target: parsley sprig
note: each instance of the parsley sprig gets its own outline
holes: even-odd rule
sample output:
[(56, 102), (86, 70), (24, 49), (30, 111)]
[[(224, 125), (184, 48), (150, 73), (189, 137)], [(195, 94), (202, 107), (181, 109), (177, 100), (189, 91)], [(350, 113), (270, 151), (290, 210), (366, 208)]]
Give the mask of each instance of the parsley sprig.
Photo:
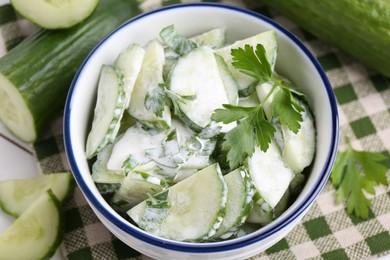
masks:
[(237, 121), (237, 126), (225, 134), (222, 146), (222, 150), (227, 152), (227, 159), (231, 169), (237, 168), (246, 158), (251, 156), (254, 152), (255, 147), (259, 146), (262, 151), (266, 151), (275, 134), (275, 128), (265, 116), (263, 106), (272, 95), (271, 106), (272, 116), (279, 119), (282, 124), (286, 125), (289, 129), (295, 133), (299, 131), (301, 122), (303, 121), (301, 113), (305, 110), (297, 101), (294, 96), (300, 93), (291, 89), (289, 84), (285, 82), (278, 76), (272, 72), (272, 68), (266, 57), (266, 52), (263, 45), (258, 44), (255, 49), (249, 45), (245, 45), (244, 48), (239, 48), (231, 50), (232, 60), (232, 65), (241, 72), (250, 76), (262, 83), (268, 82), (272, 83), (272, 88), (265, 99), (257, 107), (242, 107), (230, 105), (223, 105), (223, 109), (216, 109), (211, 118), (214, 122), (222, 122), (226, 124)]
[(383, 163), (389, 158), (384, 154), (379, 152), (357, 151), (352, 146), (349, 138), (347, 138), (347, 148), (344, 152), (339, 151), (331, 175), (331, 181), (336, 189), (336, 203), (346, 202), (348, 214), (353, 214), (358, 217), (363, 219), (367, 219), (369, 215), (369, 209), (371, 205), (370, 201), (365, 195), (364, 191), (370, 194), (375, 194), (375, 186), (379, 184), (388, 185), (386, 174), (388, 169)]

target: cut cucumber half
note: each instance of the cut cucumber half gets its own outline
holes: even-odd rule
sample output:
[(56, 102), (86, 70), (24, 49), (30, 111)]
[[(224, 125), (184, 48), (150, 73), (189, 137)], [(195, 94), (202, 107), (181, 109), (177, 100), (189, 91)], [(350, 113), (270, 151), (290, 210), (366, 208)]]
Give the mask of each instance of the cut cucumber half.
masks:
[(129, 105), (130, 100), (137, 77), (140, 71), (143, 59), (145, 54), (145, 50), (141, 46), (137, 44), (130, 44), (126, 49), (122, 51), (116, 60), (115, 64), (122, 72), (124, 77), (125, 99), (126, 109)]
[(287, 167), (274, 140), (272, 141), (269, 146), (268, 150), (264, 153), (259, 147), (256, 147), (254, 152), (247, 162), (249, 173), (256, 188), (261, 197), (273, 208), (276, 206), (288, 188), (290, 183), (294, 176), (294, 174), (291, 169)]
[(277, 53), (278, 48), (278, 44), (275, 31), (270, 30), (242, 40), (237, 41), (232, 44), (216, 50), (216, 53), (223, 57), (239, 87), (240, 90), (246, 88), (255, 81), (255, 79), (243, 73), (238, 70), (232, 65), (231, 49), (244, 48), (245, 45), (249, 45), (256, 49), (256, 44), (262, 44), (265, 49), (267, 59), (273, 69), (275, 64)]
[(238, 232), (240, 227), (245, 221), (252, 207), (253, 203), (253, 197), (255, 193), (255, 190), (252, 184), (250, 177), (247, 172), (243, 169), (237, 169), (224, 176), (226, 182), (228, 186), (228, 194), (226, 206), (226, 213), (221, 225), (217, 231), (213, 238), (226, 239), (234, 235)]
[(171, 126), (171, 118), (169, 106), (163, 105), (162, 110), (163, 111), (161, 116), (157, 116), (152, 110), (148, 110), (145, 105), (145, 100), (148, 94), (152, 93), (159, 88), (159, 84), (163, 84), (163, 68), (165, 60), (164, 47), (156, 40), (151, 40), (145, 48), (145, 53), (140, 72), (137, 79), (132, 93), (128, 110), (129, 114), (135, 118), (141, 123), (150, 128), (167, 129)]
[(218, 164), (213, 164), (169, 188), (168, 190), (162, 192), (139, 204), (128, 211), (128, 215), (143, 229), (156, 235), (178, 241), (203, 241), (213, 236), (221, 224), (224, 216), (227, 198), (227, 185), (222, 175)]
[(11, 132), (17, 137), (21, 140), (28, 142), (32, 142), (36, 140), (37, 136), (37, 131), (34, 119), (28, 105), (14, 84), (9, 81), (6, 76), (0, 73), (0, 119), (9, 130)]
[[(216, 108), (222, 108), (222, 104), (229, 104), (229, 100), (222, 80), (219, 74), (219, 70), (213, 51), (210, 47), (202, 46), (193, 50), (186, 55), (182, 56), (174, 67), (171, 73), (170, 84), (170, 91), (177, 95), (177, 97), (170, 95), (176, 109), (178, 116), (191, 128), (195, 131), (200, 131), (212, 122), (210, 118)], [(222, 131), (227, 131), (234, 127), (234, 124), (222, 125)], [(190, 98), (183, 98), (185, 97), (192, 97)]]
[(94, 115), (92, 124), (92, 128), (87, 138), (86, 151), (87, 158), (91, 158), (94, 156), (108, 144), (113, 142), (119, 130), (121, 121), (125, 107), (125, 91), (122, 72), (116, 66), (110, 65), (103, 65), (102, 67), (98, 85), (98, 89), (96, 105), (94, 111)]
[(71, 173), (67, 172), (62, 173), (55, 173), (41, 176), (31, 179), (27, 179), (9, 180), (0, 182), (0, 207), (7, 213), (16, 217), (20, 216), (34, 201), (50, 188), (57, 198), (62, 202), (72, 193), (75, 184)]
[(20, 217), (15, 220), (8, 229), (3, 232), (0, 236), (0, 245), (1, 259), (15, 260), (24, 259), (49, 259), (55, 252), (62, 239), (63, 229), (62, 231), (63, 219), (60, 203), (52, 192), (49, 189), (47, 192), (43, 192), (23, 213)]
[(46, 29), (56, 29), (69, 28), (79, 23), (91, 15), (99, 3), (99, 0), (86, 0), (80, 1), (76, 0), (58, 1), (36, 0), (33, 1), (29, 0), (11, 0), (12, 5), (16, 11), (30, 21)]
[(201, 34), (194, 36), (188, 39), (199, 45), (205, 45), (211, 48), (216, 49), (221, 48), (225, 45), (226, 39), (226, 28), (224, 27), (220, 27), (205, 32)]

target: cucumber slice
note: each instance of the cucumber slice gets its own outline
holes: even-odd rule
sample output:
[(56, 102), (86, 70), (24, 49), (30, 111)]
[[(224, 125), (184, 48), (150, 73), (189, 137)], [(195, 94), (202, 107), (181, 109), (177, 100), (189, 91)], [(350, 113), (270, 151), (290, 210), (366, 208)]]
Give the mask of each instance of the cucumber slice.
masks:
[(256, 188), (261, 197), (273, 208), (276, 206), (288, 188), (289, 184), (293, 178), (294, 174), (291, 169), (286, 166), (275, 141), (271, 141), (268, 149), (265, 153), (257, 146), (253, 155), (247, 161), (248, 170)]
[(127, 212), (130, 217), (143, 229), (156, 235), (178, 241), (203, 241), (213, 236), (221, 224), (224, 217), (227, 197), (227, 185), (222, 175), (218, 164), (214, 164), (202, 170), (162, 192), (139, 204)]
[(92, 124), (92, 128), (87, 138), (86, 151), (87, 158), (91, 158), (94, 156), (108, 144), (113, 142), (120, 128), (120, 123), (125, 107), (125, 92), (122, 73), (116, 66), (110, 65), (103, 65), (102, 67), (98, 85), (97, 102), (94, 111), (94, 116)]
[(72, 193), (74, 186), (74, 181), (71, 173), (67, 172), (62, 173), (55, 173), (41, 176), (31, 179), (27, 179), (9, 180), (0, 182), (0, 207), (7, 213), (16, 217), (20, 216), (34, 201), (50, 188), (57, 198), (62, 202)]
[[(150, 128), (167, 129), (171, 126), (171, 118), (169, 106), (162, 104), (162, 116), (157, 116), (152, 110), (148, 110), (145, 106), (145, 100), (148, 94), (160, 87), (158, 85), (163, 83), (163, 67), (165, 60), (164, 47), (156, 40), (151, 40), (145, 48), (145, 53), (140, 72), (136, 81), (131, 97), (128, 112), (141, 123)], [(159, 103), (159, 100), (155, 101)]]
[(216, 54), (215, 55), (215, 56), (219, 71), (219, 74), (223, 82), (229, 103), (229, 104), (236, 105), (238, 104), (238, 98), (239, 100), (238, 91), (238, 86), (233, 76), (224, 60), (220, 55)]
[(259, 99), (256, 92), (253, 92), (250, 96), (243, 98), (239, 98), (238, 106), (247, 107), (255, 107), (259, 105), (260, 103)]
[(130, 99), (132, 94), (135, 82), (140, 71), (143, 59), (144, 59), (145, 51), (140, 45), (136, 44), (131, 44), (124, 50), (123, 50), (116, 60), (115, 64), (118, 68), (122, 70), (124, 78), (125, 96), (125, 103), (126, 109), (129, 105)]
[(104, 149), (97, 154), (97, 159), (92, 166), (92, 179), (94, 180), (95, 184), (98, 189), (100, 193), (105, 194), (115, 192), (119, 188), (121, 183), (125, 176), (122, 172), (115, 171), (111, 171), (107, 169), (107, 163), (111, 155), (114, 144), (108, 144)]
[(12, 5), (16, 11), (30, 21), (46, 29), (56, 29), (69, 28), (79, 23), (91, 15), (99, 2), (98, 0), (84, 0), (81, 2), (76, 0), (58, 1), (37, 0), (32, 2), (31, 0), (11, 0)]
[(167, 185), (165, 182), (158, 178), (145, 173), (135, 172), (129, 172), (126, 177), (121, 184), (120, 188), (116, 191), (111, 201), (114, 208), (118, 210), (123, 212), (127, 211), (131, 208), (140, 203), (146, 199), (151, 195), (153, 195), (163, 190)]
[[(174, 93), (177, 97), (170, 95), (176, 109), (176, 114), (191, 128), (195, 131), (200, 131), (212, 122), (210, 118), (215, 109), (222, 108), (222, 104), (228, 104), (229, 102), (223, 82), (219, 74), (219, 69), (212, 49), (206, 46), (202, 46), (193, 50), (186, 55), (182, 56), (174, 67), (171, 73), (170, 84), (170, 91)], [(222, 131), (228, 131), (236, 125), (229, 124), (227, 125), (222, 125)], [(192, 97), (190, 98), (183, 98), (185, 97)]]
[(242, 48), (246, 45), (250, 45), (255, 48), (257, 44), (262, 44), (266, 51), (266, 56), (273, 69), (275, 64), (278, 48), (278, 44), (276, 34), (273, 30), (270, 30), (242, 40), (237, 41), (234, 43), (225, 47), (216, 50), (216, 53), (223, 57), (229, 68), (234, 78), (238, 84), (240, 90), (246, 88), (256, 80), (251, 77), (242, 73), (233, 66), (232, 63), (231, 50), (233, 49)]
[[(282, 152), (283, 161), (292, 169), (295, 174), (302, 172), (304, 168), (310, 165), (314, 157), (316, 144), (316, 133), (313, 116), (310, 112), (310, 107), (298, 98), (297, 97), (297, 102), (306, 110), (301, 113), (303, 121), (300, 123), (301, 127), (299, 131), (296, 134), (290, 130), (287, 126), (279, 124), (279, 121), (273, 124), (278, 129), (277, 134), (277, 142)], [(272, 87), (271, 83), (261, 83), (256, 88), (256, 92), (260, 101), (264, 100), (270, 91)], [(270, 121), (272, 118), (272, 111), (270, 105), (274, 96), (278, 89), (276, 89), (263, 104), (263, 107), (267, 117)]]
[(165, 132), (159, 133), (154, 135), (149, 132), (145, 131), (142, 127), (138, 125), (134, 125), (127, 130), (124, 135), (119, 138), (115, 143), (110, 157), (107, 163), (107, 170), (125, 173), (123, 166), (125, 161), (131, 156), (135, 166), (136, 165), (142, 165), (152, 160), (145, 155), (145, 150), (149, 149), (158, 148), (162, 145), (161, 144), (165, 137)]
[(2, 259), (16, 260), (23, 259), (49, 259), (54, 253), (61, 241), (62, 235), (63, 220), (60, 203), (52, 192), (49, 189), (47, 192), (43, 192), (23, 213), (20, 217), (16, 219), (6, 231), (0, 235), (0, 250)]
[(194, 36), (188, 39), (199, 45), (205, 45), (213, 49), (216, 49), (221, 48), (225, 45), (226, 39), (226, 28), (224, 27), (220, 27), (205, 32), (201, 34)]
[(266, 116), (268, 120), (271, 120), (272, 118), (272, 113), (271, 104), (275, 94), (278, 90), (279, 92), (279, 87), (276, 88), (272, 94), (271, 92), (271, 94), (265, 102), (264, 101), (272, 89), (272, 82), (266, 82), (264, 83), (259, 83), (256, 87), (256, 91), (258, 98), (263, 105), (263, 108)]
[(316, 132), (314, 124), (314, 120), (308, 106), (302, 102), (298, 101), (301, 106), (304, 107), (305, 111), (301, 113), (303, 119), (304, 120), (300, 123), (301, 127), (297, 134), (291, 131), (287, 126), (281, 125), (283, 137), (284, 142), (282, 154), (284, 160), (288, 166), (292, 169), (295, 174), (301, 173), (306, 167), (310, 165), (313, 160), (315, 154), (316, 146)]
[(234, 235), (238, 232), (240, 227), (245, 221), (252, 208), (253, 202), (252, 200), (255, 193), (255, 190), (252, 184), (250, 177), (246, 171), (242, 169), (237, 169), (224, 176), (226, 182), (228, 186), (228, 194), (226, 206), (226, 213), (221, 225), (217, 231), (213, 238), (226, 239)]
[(268, 204), (264, 203), (255, 202), (246, 220), (248, 224), (249, 223), (259, 224), (263, 226), (264, 226), (272, 222), (273, 220), (273, 211)]

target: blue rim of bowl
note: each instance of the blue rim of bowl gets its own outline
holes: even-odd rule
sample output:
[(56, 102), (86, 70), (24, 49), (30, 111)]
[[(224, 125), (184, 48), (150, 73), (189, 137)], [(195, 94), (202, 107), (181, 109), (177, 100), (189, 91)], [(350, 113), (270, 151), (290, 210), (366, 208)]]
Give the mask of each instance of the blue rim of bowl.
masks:
[[(81, 190), (88, 200), (98, 211), (102, 215), (118, 228), (130, 235), (144, 242), (166, 249), (187, 253), (210, 253), (227, 251), (248, 246), (274, 235), (280, 231), (286, 228), (300, 217), (309, 208), (323, 188), (329, 177), (335, 158), (337, 151), (339, 136), (339, 123), (338, 118), (337, 105), (331, 85), (322, 67), (319, 63), (317, 59), (299, 39), (282, 26), (271, 19), (253, 11), (234, 6), (217, 3), (190, 3), (173, 5), (162, 8), (139, 15), (129, 20), (117, 28), (109, 34), (94, 48), (83, 62), (76, 73), (71, 85), (65, 105), (64, 116), (64, 138), (65, 150), (67, 158), (74, 176)], [(271, 25), (285, 35), (297, 45), (305, 54), (310, 60), (315, 67), (321, 78), (326, 89), (332, 113), (332, 125), (331, 148), (327, 155), (327, 159), (322, 170), (321, 175), (308, 194), (306, 199), (301, 202), (294, 211), (290, 212), (283, 217), (278, 225), (270, 227), (271, 225), (265, 226), (259, 234), (249, 235), (241, 239), (212, 243), (186, 243), (169, 240), (146, 234), (125, 221), (118, 215), (112, 214), (108, 209), (104, 207), (94, 195), (83, 178), (77, 166), (71, 142), (70, 120), (72, 96), (78, 78), (82, 69), (99, 46), (113, 34), (128, 24), (156, 13), (163, 12), (173, 9), (182, 8), (192, 8), (196, 7), (209, 7), (213, 8), (226, 9), (230, 11), (242, 13), (261, 20)]]

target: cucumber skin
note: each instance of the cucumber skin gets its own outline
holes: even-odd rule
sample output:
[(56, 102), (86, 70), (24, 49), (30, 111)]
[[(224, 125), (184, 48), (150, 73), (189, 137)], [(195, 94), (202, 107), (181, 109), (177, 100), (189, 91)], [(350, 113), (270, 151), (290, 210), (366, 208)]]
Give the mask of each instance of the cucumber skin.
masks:
[(106, 0), (101, 2), (92, 15), (81, 23), (69, 29), (63, 30), (41, 30), (26, 39), (0, 59), (0, 73), (4, 75), (17, 89), (23, 98), (31, 113), (35, 124), (36, 137), (41, 130), (48, 122), (62, 111), (70, 84), (77, 69), (87, 55), (98, 42), (111, 31), (131, 17), (139, 13), (137, 1), (120, 0), (110, 1)]
[(330, 0), (324, 1), (302, 0), (260, 0), (264, 3), (287, 17), (320, 39), (325, 41), (341, 49), (363, 63), (390, 77), (390, 54), (389, 50), (390, 42), (390, 1), (386, 0)]
[(61, 203), (52, 191), (52, 190), (48, 189), (47, 192), (53, 203), (54, 203), (58, 210), (59, 216), (59, 223), (57, 236), (55, 240), (51, 246), (48, 249), (47, 253), (40, 259), (50, 259), (55, 253), (57, 249), (60, 245), (62, 241), (65, 234), (65, 215), (62, 204)]

